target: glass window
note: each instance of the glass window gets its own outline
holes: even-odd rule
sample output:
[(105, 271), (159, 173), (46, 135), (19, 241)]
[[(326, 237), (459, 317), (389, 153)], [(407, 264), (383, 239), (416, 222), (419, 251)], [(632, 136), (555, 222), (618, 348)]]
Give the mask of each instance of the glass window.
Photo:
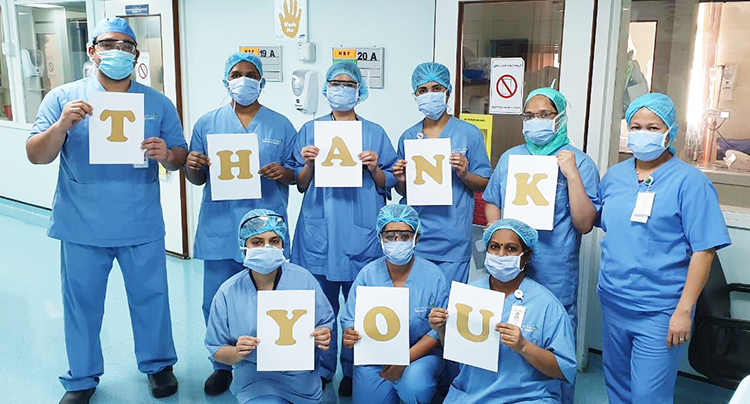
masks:
[[(689, 0), (624, 1), (623, 13), (630, 23), (623, 27), (621, 51), (626, 54), (621, 70), (626, 84), (621, 102), (615, 102), (617, 111), (623, 117), (630, 102), (637, 97), (650, 91), (664, 93), (670, 96), (676, 105), (679, 129), (676, 146), (678, 157), (704, 171), (717, 187), (722, 205), (750, 207), (750, 90), (750, 47), (747, 40), (750, 35), (750, 1), (708, 2)], [(619, 161), (629, 158), (631, 154), (627, 147), (627, 129), (622, 118), (620, 133)]]
[(84, 64), (88, 61), (87, 50), (88, 32), (86, 20), (86, 2), (76, 2), (27, 4), (16, 4), (21, 69), (27, 121), (32, 123), (36, 116), (39, 105), (46, 94), (52, 89), (63, 84), (84, 78)]
[[(2, 107), (0, 110), (0, 120), (12, 120), (11, 95), (10, 84), (11, 80), (6, 55), (2, 52), (0, 52), (0, 106)], [(5, 10), (0, 7), (0, 43), (6, 42), (4, 35), (4, 20)]]
[[(457, 105), (461, 114), (488, 114), (490, 90), (490, 62), (492, 58), (505, 57), (522, 57), (525, 62), (524, 96), (533, 89), (544, 86), (549, 86), (559, 79), (563, 20), (564, 1), (537, 0), (509, 1), (459, 2), (461, 20), (459, 26), (462, 49), (459, 67), (460, 77), (456, 85)], [(524, 142), (522, 131), (522, 121), (520, 115), (490, 115), (493, 137), (488, 143), (493, 167), (505, 151)]]

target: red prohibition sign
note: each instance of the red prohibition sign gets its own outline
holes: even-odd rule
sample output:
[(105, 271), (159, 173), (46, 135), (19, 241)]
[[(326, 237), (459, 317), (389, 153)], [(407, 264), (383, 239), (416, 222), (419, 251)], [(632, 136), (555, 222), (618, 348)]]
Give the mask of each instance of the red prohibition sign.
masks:
[(148, 74), (148, 70), (147, 66), (143, 63), (140, 63), (138, 66), (138, 74), (141, 79), (145, 79), (146, 78)]
[(499, 78), (496, 84), (496, 90), (499, 96), (506, 99), (513, 97), (518, 89), (518, 85), (516, 80), (511, 74), (506, 74)]

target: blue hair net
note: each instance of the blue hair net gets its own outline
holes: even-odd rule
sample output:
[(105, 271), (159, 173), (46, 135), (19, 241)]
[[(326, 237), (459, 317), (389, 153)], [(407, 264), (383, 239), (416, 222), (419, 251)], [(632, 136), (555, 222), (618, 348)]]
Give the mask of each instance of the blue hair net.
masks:
[(536, 257), (537, 253), (536, 247), (538, 240), (538, 232), (527, 224), (519, 220), (507, 218), (495, 222), (486, 229), (483, 234), (483, 243), (487, 248), (493, 235), (497, 230), (504, 229), (510, 230), (517, 234), (527, 247), (532, 250), (533, 253)]
[(447, 89), (450, 94), (452, 92), (452, 88), (450, 76), (450, 73), (447, 67), (441, 64), (433, 62), (426, 62), (418, 65), (413, 72), (411, 82), (414, 93), (419, 86), (429, 82), (435, 82), (441, 85)]
[(419, 216), (416, 210), (409, 205), (397, 204), (383, 206), (378, 214), (376, 222), (376, 229), (379, 235), (381, 233), (386, 225), (393, 222), (401, 222), (406, 224), (412, 228), (417, 233), (421, 233)]
[(272, 210), (264, 209), (253, 209), (244, 215), (240, 223), (238, 233), (240, 247), (244, 247), (247, 239), (260, 234), (270, 231), (274, 232), (281, 237), (285, 238), (288, 230), (285, 222), (282, 216)]
[(259, 73), (261, 77), (261, 89), (265, 84), (265, 80), (263, 77), (263, 69), (261, 59), (257, 56), (251, 53), (244, 53), (238, 52), (232, 54), (227, 60), (225, 64), (224, 79), (224, 83), (226, 87), (228, 85), (228, 81), (229, 75), (233, 67), (239, 63), (243, 61), (251, 63), (255, 66)]
[(125, 19), (118, 17), (112, 17), (101, 20), (97, 23), (91, 36), (91, 42), (94, 43), (97, 37), (106, 33), (121, 33), (130, 37), (133, 41), (137, 43), (136, 36), (134, 32)]
[(679, 128), (676, 122), (676, 113), (675, 106), (671, 98), (666, 95), (659, 93), (650, 93), (641, 96), (632, 101), (627, 108), (625, 116), (628, 126), (633, 116), (642, 108), (646, 108), (653, 113), (658, 116), (669, 129), (669, 136), (670, 142), (669, 151), (674, 155), (676, 154), (674, 146), (674, 141)]
[(347, 75), (359, 84), (359, 103), (365, 101), (369, 95), (369, 90), (366, 83), (363, 82), (363, 77), (360, 69), (355, 63), (346, 61), (340, 61), (333, 64), (328, 70), (326, 74), (326, 80), (322, 92), (325, 97), (327, 93), (328, 82), (340, 74), (344, 74)]

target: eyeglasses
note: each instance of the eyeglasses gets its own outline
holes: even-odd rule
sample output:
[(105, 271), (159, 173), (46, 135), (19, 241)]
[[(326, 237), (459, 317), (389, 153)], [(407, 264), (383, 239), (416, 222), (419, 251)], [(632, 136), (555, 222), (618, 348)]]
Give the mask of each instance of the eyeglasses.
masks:
[(358, 88), (359, 84), (353, 81), (332, 80), (331, 79), (328, 83), (330, 87), (338, 87), (342, 86), (350, 88)]
[(134, 53), (136, 49), (136, 43), (130, 41), (114, 40), (101, 40), (103, 41), (94, 42), (94, 45), (100, 47), (98, 48), (104, 51), (115, 50), (115, 49), (130, 53)]
[(415, 233), (410, 231), (402, 231), (390, 230), (388, 231), (384, 231), (381, 233), (382, 239), (386, 242), (407, 241), (411, 241), (414, 239)]
[(444, 86), (440, 85), (434, 85), (434, 86), (430, 88), (424, 87), (418, 87), (415, 93), (416, 96), (422, 95), (427, 93), (430, 92), (446, 92), (447, 90)]
[(554, 112), (542, 111), (544, 112), (538, 113), (534, 113), (526, 112), (522, 114), (521, 115), (523, 120), (526, 121), (536, 118), (547, 119), (551, 119), (558, 115), (558, 113)]
[(244, 226), (249, 224), (253, 228), (262, 228), (266, 227), (269, 223), (280, 223), (284, 222), (283, 217), (277, 214), (270, 215), (252, 216), (241, 223), (240, 228), (243, 228)]

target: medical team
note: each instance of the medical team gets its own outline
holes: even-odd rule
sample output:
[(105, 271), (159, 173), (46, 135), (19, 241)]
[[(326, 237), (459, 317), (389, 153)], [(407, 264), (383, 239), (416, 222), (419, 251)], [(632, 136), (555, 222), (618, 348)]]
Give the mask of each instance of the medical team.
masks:
[[(612, 403), (672, 402), (679, 355), (690, 335), (693, 311), (716, 251), (731, 244), (714, 187), (704, 174), (675, 157), (674, 141), (678, 130), (674, 103), (664, 94), (648, 94), (631, 102), (626, 114), (632, 158), (611, 167), (600, 182), (596, 164), (568, 140), (565, 96), (549, 87), (535, 90), (527, 96), (522, 117), (525, 143), (506, 151), (492, 171), (479, 129), (448, 114), (446, 105), (452, 89), (448, 68), (436, 63), (418, 64), (412, 76), (412, 91), (425, 118), (403, 133), (395, 150), (381, 126), (358, 115), (354, 107), (368, 98), (368, 89), (356, 64), (335, 62), (328, 71), (323, 91), (332, 111), (315, 121), (362, 121), (362, 188), (316, 188), (315, 178), (314, 120), (296, 131), (288, 119), (258, 102), (265, 82), (261, 60), (250, 54), (233, 54), (227, 60), (222, 81), (232, 101), (202, 116), (195, 125), (188, 150), (176, 109), (164, 95), (129, 79), (139, 53), (135, 34), (124, 19), (111, 17), (96, 24), (87, 53), (97, 67), (96, 75), (53, 89), (43, 100), (25, 149), (32, 164), (48, 164), (60, 155), (60, 167), (48, 236), (60, 240), (65, 337), (69, 368), (59, 379), (66, 391), (60, 403), (89, 403), (104, 371), (100, 337), (107, 280), (114, 258), (122, 269), (130, 309), (138, 369), (147, 375), (153, 397), (174, 395), (179, 385), (171, 367), (178, 361), (172, 336), (167, 284), (163, 218), (159, 196), (158, 163), (171, 171), (183, 169), (192, 185), (205, 185), (194, 249), (196, 258), (204, 260), (203, 312), (206, 323), (205, 343), (214, 370), (203, 386), (207, 395), (218, 395), (230, 389), (240, 403), (315, 403), (341, 363), (343, 376), (338, 392), (360, 403), (428, 403), (443, 385), (450, 403), (520, 402), (572, 402), (575, 376), (575, 333), (577, 321), (578, 258), (581, 236), (596, 226), (604, 230), (598, 292), (603, 306), (603, 361), (608, 398)], [(446, 307), (451, 281), (468, 282), (474, 192), (483, 192), (489, 226), (484, 232), (486, 275), (472, 282), (474, 286), (506, 293), (503, 321), (494, 326), (502, 342), (497, 373), (443, 360), (441, 350), (448, 313)], [(259, 290), (315, 290), (316, 370), (307, 372), (256, 372), (256, 298)], [(409, 287), (410, 364), (406, 366), (353, 366), (352, 348), (361, 337), (353, 322), (358, 286)], [(88, 124), (93, 112), (88, 95), (100, 91), (144, 94), (146, 140), (142, 144), (148, 165), (89, 165)], [(553, 231), (534, 230), (521, 221), (501, 218), (510, 155), (556, 156), (559, 167)], [(217, 133), (257, 133), (260, 148), (262, 200), (212, 201), (206, 136)], [(440, 207), (409, 207), (405, 183), (404, 139), (450, 138), (454, 204)], [(290, 184), (304, 195), (293, 243), (289, 241), (287, 207)], [(524, 306), (527, 312), (520, 327), (508, 323), (511, 307)], [(401, 204), (387, 204), (393, 188), (402, 195)], [(340, 293), (344, 300), (338, 331)]]

